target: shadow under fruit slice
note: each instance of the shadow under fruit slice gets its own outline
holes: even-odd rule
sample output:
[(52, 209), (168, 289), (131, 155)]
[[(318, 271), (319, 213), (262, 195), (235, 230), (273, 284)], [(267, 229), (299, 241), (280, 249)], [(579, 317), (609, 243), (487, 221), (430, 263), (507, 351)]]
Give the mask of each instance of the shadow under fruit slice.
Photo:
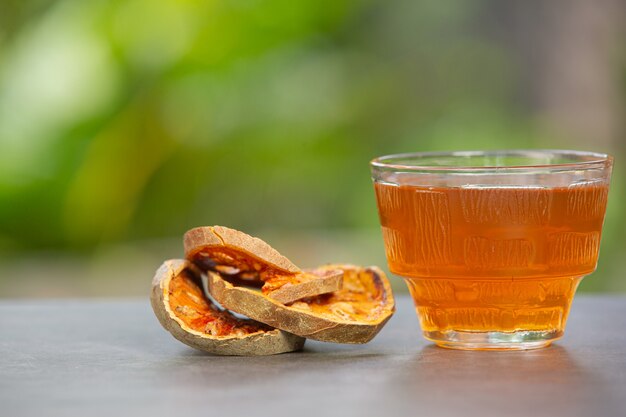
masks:
[(378, 267), (362, 267), (351, 265), (328, 265), (317, 269), (335, 270), (339, 269), (343, 271), (343, 285), (342, 289), (329, 294), (306, 298), (286, 306), (259, 292), (242, 286), (236, 286), (224, 279), (218, 273), (208, 272), (208, 287), (211, 294), (221, 305), (233, 311), (247, 316), (271, 326), (304, 337), (322, 341), (341, 343), (366, 343), (376, 335), (396, 310), (390, 285), (384, 273)]
[(220, 273), (231, 282), (253, 287), (260, 287), (263, 293), (284, 304), (288, 304), (300, 299), (328, 293), (342, 289), (342, 270), (302, 271), (288, 259), (262, 240), (251, 236), (237, 230), (221, 226), (195, 227), (184, 234), (185, 257), (205, 271), (209, 270)]
[(180, 341), (194, 348), (219, 355), (269, 355), (299, 350), (303, 347), (305, 339), (251, 320), (235, 317), (232, 313), (220, 309), (203, 294), (200, 278), (200, 271), (190, 263), (184, 260), (168, 260), (163, 263), (156, 273), (152, 283), (151, 305), (162, 326)]

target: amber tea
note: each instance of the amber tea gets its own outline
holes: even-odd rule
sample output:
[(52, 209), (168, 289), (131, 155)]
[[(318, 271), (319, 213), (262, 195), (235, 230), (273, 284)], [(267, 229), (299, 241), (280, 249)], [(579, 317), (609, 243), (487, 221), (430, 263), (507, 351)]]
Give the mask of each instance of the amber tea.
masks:
[(425, 337), (445, 347), (466, 348), (530, 348), (544, 346), (562, 336), (573, 296), (580, 279), (594, 271), (597, 262), (608, 191), (608, 177), (596, 178), (587, 175), (582, 178), (570, 175), (550, 178), (550, 173), (543, 172), (543, 179), (536, 181), (535, 174), (514, 171), (507, 177), (494, 179), (494, 173), (450, 177), (449, 173), (439, 174), (436, 169), (421, 176), (405, 172), (383, 173), (375, 182), (375, 191), (389, 268), (392, 272), (405, 278), (415, 303)]

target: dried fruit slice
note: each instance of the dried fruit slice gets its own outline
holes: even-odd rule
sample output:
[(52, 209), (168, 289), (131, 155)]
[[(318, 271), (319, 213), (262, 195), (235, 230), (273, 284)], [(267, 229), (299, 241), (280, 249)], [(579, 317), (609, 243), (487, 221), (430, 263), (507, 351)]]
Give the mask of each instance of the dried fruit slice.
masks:
[(298, 300), (311, 296), (325, 294), (340, 290), (343, 285), (343, 270), (336, 270), (315, 269), (303, 271), (303, 273), (285, 277), (276, 276), (266, 282), (261, 289), (264, 294), (283, 304), (290, 304)]
[(392, 315), (395, 310), (395, 304), (390, 285), (384, 273), (378, 267), (362, 267), (351, 265), (328, 265), (320, 269), (332, 270), (339, 269), (343, 271), (343, 288), (330, 294), (313, 297), (294, 302), (291, 306), (286, 306), (261, 293), (242, 286), (236, 286), (222, 278), (219, 274), (210, 272), (208, 276), (208, 285), (211, 295), (221, 304), (231, 310), (272, 326), (300, 336), (317, 340), (340, 343), (365, 343), (371, 340), (380, 330)]
[(169, 260), (164, 262), (155, 274), (152, 285), (151, 305), (162, 326), (180, 341), (194, 348), (220, 355), (268, 355), (294, 351), (302, 348), (305, 339), (251, 320), (238, 318), (228, 311), (222, 310), (205, 297), (199, 279), (201, 272), (190, 263), (184, 260)]
[(208, 269), (220, 265), (231, 267), (233, 272), (237, 269), (239, 273), (247, 273), (257, 276), (265, 275), (270, 276), (277, 274), (293, 274), (301, 272), (299, 268), (269, 245), (260, 239), (248, 235), (242, 232), (222, 226), (210, 226), (206, 227), (197, 227), (186, 232), (184, 236), (184, 246), (186, 257), (204, 269)]
[(328, 293), (340, 289), (342, 284), (341, 271), (313, 271), (303, 272), (288, 259), (279, 253), (264, 241), (236, 230), (220, 226), (200, 227), (189, 230), (184, 236), (185, 257), (204, 270), (210, 270), (218, 272), (232, 282), (244, 285), (262, 287), (262, 291), (278, 301), (287, 304), (300, 299)]

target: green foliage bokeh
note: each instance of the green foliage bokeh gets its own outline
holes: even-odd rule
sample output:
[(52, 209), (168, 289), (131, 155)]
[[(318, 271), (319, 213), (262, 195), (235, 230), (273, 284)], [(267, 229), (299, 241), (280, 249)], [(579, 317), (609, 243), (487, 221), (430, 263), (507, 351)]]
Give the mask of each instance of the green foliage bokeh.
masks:
[[(188, 228), (200, 224), (223, 224), (252, 231), (259, 227), (281, 230), (324, 229), (376, 229), (377, 221), (367, 162), (378, 154), (434, 150), (553, 147), (563, 145), (541, 132), (519, 96), (515, 58), (499, 40), (476, 28), (476, 17), (487, 2), (430, 1), (292, 1), (96, 0), (30, 1), (6, 0), (0, 6), (0, 248), (8, 254), (50, 248), (84, 251), (103, 243), (179, 235)], [(603, 244), (607, 275), (617, 271), (620, 227), (606, 234)], [(611, 194), (612, 207), (623, 201), (619, 190)], [(598, 280), (597, 288), (626, 288)], [(607, 221), (617, 222), (618, 212), (613, 208)]]

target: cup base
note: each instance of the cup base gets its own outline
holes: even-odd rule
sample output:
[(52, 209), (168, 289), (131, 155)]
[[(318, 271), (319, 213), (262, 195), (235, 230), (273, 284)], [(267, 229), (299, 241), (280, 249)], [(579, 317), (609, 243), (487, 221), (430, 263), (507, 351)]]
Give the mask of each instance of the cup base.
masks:
[(563, 335), (563, 331), (526, 331), (504, 332), (474, 332), (452, 331), (441, 332), (437, 331), (428, 331), (424, 333), (424, 337), (441, 347), (450, 349), (471, 350), (526, 350), (537, 349), (549, 346), (554, 341), (560, 339)]

